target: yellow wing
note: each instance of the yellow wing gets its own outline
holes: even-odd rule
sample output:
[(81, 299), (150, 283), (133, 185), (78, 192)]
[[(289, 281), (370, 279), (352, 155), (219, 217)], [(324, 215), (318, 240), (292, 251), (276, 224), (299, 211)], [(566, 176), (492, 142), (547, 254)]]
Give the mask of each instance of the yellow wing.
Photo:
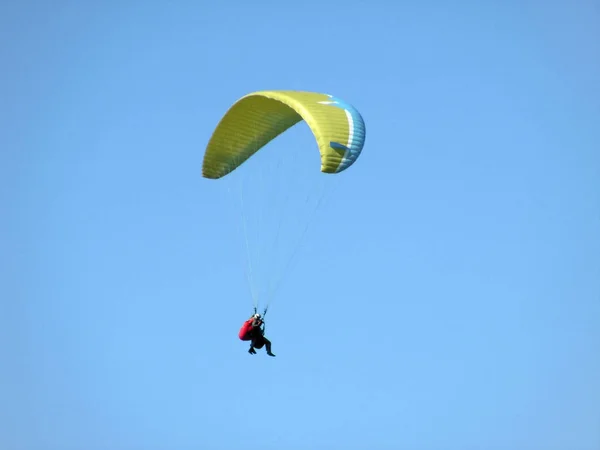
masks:
[(363, 149), (366, 133), (365, 124), (359, 112), (352, 106), (330, 95), (318, 93), (298, 91), (261, 91), (248, 94), (237, 101), (226, 113), (217, 126), (208, 144), (204, 157), (202, 172), (204, 177), (214, 179), (223, 177), (238, 167), (261, 148), (285, 131), (302, 120), (308, 124), (316, 139), (321, 157), (321, 171), (327, 173), (339, 173), (354, 163)]

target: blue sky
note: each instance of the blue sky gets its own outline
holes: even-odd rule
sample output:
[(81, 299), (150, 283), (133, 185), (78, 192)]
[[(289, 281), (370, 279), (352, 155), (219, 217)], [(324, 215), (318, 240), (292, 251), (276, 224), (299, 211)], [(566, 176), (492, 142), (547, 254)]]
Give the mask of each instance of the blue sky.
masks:
[[(7, 450), (244, 449), (593, 450), (600, 448), (600, 76), (600, 11), (593, 1), (386, 2), (382, 1), (228, 2), (57, 2), (4, 2), (0, 9), (0, 204), (2, 212), (0, 254), (0, 447)], [(250, 356), (236, 334), (253, 307), (243, 267), (239, 203), (225, 189), (228, 183), (201, 178), (203, 151), (219, 119), (238, 97), (260, 89), (300, 89), (334, 94), (360, 109), (368, 128), (364, 151), (357, 163), (335, 179), (299, 250), (268, 315), (267, 331), (278, 357)], [(320, 180), (314, 140), (305, 125), (299, 125), (266, 149), (265, 162), (285, 148), (304, 156), (295, 179), (307, 188)], [(283, 211), (266, 205), (262, 219), (272, 222)], [(243, 176), (256, 176), (264, 166), (249, 163)], [(309, 210), (297, 198), (298, 216), (307, 219)], [(265, 272), (280, 265), (264, 257)], [(292, 241), (282, 240), (281, 250), (293, 250)]]

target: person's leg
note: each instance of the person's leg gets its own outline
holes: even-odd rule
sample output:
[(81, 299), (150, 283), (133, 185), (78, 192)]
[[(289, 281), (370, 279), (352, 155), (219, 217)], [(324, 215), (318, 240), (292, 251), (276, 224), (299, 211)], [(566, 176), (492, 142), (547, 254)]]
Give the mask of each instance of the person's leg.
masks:
[(268, 339), (263, 337), (263, 338), (267, 353), (270, 356), (276, 356), (272, 353), (271, 348), (271, 343)]

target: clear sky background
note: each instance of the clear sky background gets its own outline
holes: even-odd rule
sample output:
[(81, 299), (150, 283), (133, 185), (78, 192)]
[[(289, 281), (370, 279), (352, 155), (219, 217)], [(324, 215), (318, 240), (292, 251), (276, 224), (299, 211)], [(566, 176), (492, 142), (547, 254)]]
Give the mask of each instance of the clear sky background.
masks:
[[(290, 2), (104, 1), (3, 1), (0, 11), (0, 447), (4, 450), (254, 449), (597, 450), (600, 445), (600, 10), (597, 1), (315, 1)], [(221, 182), (201, 178), (203, 151), (219, 119), (239, 96), (260, 89), (296, 89), (333, 93), (360, 109), (368, 128), (365, 147), (359, 161), (340, 176), (312, 225), (266, 319), (276, 358), (250, 354), (236, 334), (253, 307), (241, 260), (239, 212)], [(316, 144), (303, 123), (269, 147), (309, 153), (313, 166), (300, 165), (308, 180), (319, 179)], [(276, 207), (264, 210), (268, 220), (280, 214)], [(248, 165), (249, 176), (259, 165)]]

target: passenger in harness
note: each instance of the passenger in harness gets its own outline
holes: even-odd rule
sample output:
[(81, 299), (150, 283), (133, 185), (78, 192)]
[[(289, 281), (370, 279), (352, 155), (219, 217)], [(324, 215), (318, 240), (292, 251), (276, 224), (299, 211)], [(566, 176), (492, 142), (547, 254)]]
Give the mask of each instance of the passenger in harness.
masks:
[(255, 349), (260, 349), (264, 346), (266, 347), (266, 351), (269, 356), (275, 356), (271, 351), (271, 343), (264, 335), (264, 320), (260, 314), (257, 313), (252, 315), (249, 319), (244, 322), (239, 332), (239, 338), (243, 341), (250, 341), (250, 349), (247, 351), (251, 354), (256, 354)]

